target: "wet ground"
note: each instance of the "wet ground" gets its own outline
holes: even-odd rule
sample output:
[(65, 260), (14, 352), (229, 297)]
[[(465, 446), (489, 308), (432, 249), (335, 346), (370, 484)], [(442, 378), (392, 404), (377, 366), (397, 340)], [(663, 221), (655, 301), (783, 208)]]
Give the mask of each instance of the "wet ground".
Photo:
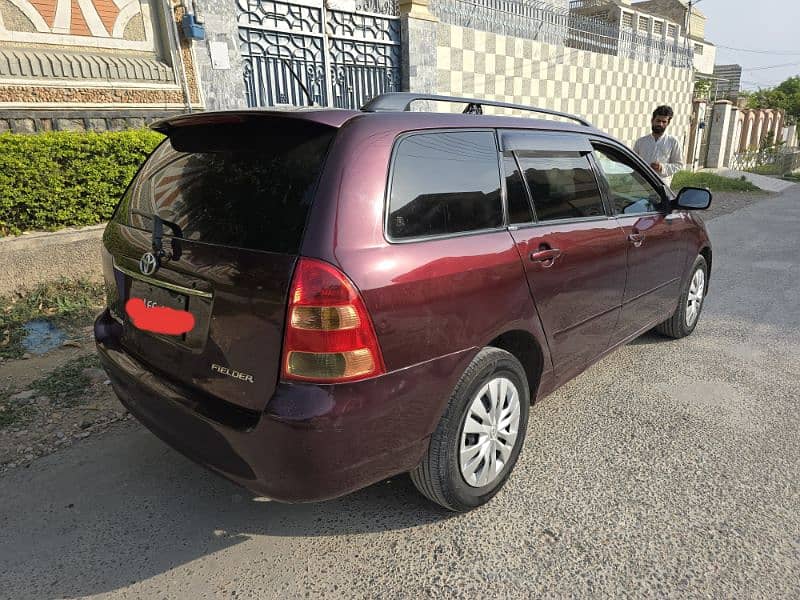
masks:
[(26, 352), (36, 355), (40, 355), (59, 347), (66, 341), (67, 335), (65, 331), (57, 326), (52, 321), (44, 319), (36, 319), (28, 322), (24, 325), (25, 335), (21, 343)]

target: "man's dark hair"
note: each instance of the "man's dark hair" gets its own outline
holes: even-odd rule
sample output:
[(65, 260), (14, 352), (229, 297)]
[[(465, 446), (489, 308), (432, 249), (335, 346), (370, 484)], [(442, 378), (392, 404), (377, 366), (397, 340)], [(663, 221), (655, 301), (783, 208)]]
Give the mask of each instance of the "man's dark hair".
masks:
[(654, 119), (659, 116), (662, 117), (667, 117), (671, 120), (673, 116), (673, 111), (671, 107), (666, 105), (662, 105), (657, 107), (653, 113), (652, 119)]

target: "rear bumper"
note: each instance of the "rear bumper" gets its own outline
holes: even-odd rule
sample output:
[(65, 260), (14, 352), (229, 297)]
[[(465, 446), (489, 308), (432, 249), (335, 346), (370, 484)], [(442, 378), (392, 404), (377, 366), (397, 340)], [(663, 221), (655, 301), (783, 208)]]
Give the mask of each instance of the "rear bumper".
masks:
[(119, 344), (121, 327), (105, 311), (94, 324), (99, 357), (120, 400), (136, 418), (168, 444), (195, 461), (257, 493), (279, 501), (298, 502), (322, 500), (340, 496), (415, 467), (419, 463), (457, 379), (474, 355), (469, 349), (370, 380), (340, 385), (279, 384), (262, 414), (240, 409), (211, 397), (198, 397), (198, 393), (166, 379), (129, 355)]

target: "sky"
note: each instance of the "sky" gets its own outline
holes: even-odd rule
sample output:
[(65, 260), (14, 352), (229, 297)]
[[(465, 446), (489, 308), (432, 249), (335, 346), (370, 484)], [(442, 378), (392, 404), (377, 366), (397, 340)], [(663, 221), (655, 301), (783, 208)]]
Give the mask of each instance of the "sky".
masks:
[[(800, 75), (800, 0), (701, 0), (694, 5), (707, 16), (705, 39), (717, 46), (716, 64), (739, 64), (743, 67), (742, 80), (742, 89), (755, 89), (774, 86), (791, 76)], [(758, 50), (759, 52), (747, 52), (728, 49)], [(787, 65), (782, 67), (768, 68), (776, 65)]]

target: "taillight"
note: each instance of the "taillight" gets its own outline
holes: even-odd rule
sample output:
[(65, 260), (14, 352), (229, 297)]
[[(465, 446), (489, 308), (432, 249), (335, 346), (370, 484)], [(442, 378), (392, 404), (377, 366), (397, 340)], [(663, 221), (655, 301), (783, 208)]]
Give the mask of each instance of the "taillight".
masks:
[(372, 323), (360, 294), (346, 276), (330, 264), (315, 259), (299, 258), (290, 291), (282, 361), (282, 375), (283, 379), (332, 383), (363, 379), (385, 373), (385, 367)]

